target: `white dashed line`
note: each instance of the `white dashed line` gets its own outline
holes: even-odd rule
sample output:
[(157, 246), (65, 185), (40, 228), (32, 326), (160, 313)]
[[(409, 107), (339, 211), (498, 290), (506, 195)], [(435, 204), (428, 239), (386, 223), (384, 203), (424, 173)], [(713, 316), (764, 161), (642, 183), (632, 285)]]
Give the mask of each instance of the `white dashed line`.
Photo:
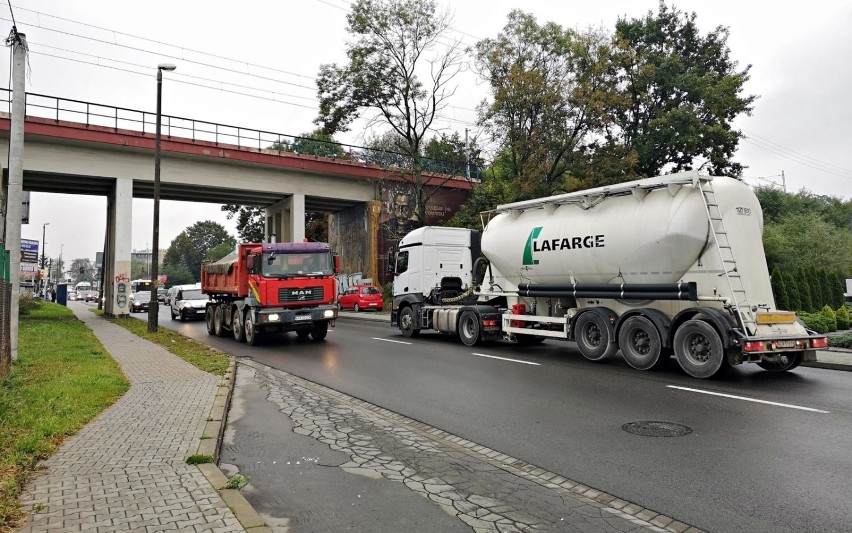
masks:
[(538, 363), (527, 361), (513, 359), (494, 356), (485, 354), (477, 353), (473, 353), (473, 355), (483, 357), (518, 363), (530, 365), (539, 366), (541, 365)]
[(387, 342), (403, 344), (409, 345), (413, 344), (410, 342), (400, 341), (396, 340), (381, 338), (374, 337), (371, 339), (375, 340)]
[(776, 406), (813, 412), (825, 414), (830, 414), (829, 411), (783, 403), (769, 401), (733, 395), (697, 389), (670, 385), (666, 387), (680, 390), (729, 398)]

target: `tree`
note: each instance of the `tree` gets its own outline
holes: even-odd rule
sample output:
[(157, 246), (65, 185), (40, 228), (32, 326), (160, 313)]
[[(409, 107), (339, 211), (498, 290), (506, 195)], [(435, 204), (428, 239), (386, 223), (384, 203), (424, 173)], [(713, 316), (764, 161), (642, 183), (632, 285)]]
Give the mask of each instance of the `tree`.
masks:
[(514, 9), (509, 15), (507, 24), (497, 38), (480, 41), (476, 46), (476, 66), (480, 74), (491, 86), (491, 101), (480, 106), (480, 122), (498, 143), (506, 149), (513, 179), (525, 198), (553, 194), (564, 188), (562, 181), (565, 176), (582, 168), (598, 148), (596, 139), (609, 119), (606, 111), (615, 105), (609, 99), (618, 97), (609, 65), (610, 50), (607, 37), (601, 32), (588, 31), (585, 35), (550, 22), (540, 26), (533, 16)]
[(784, 277), (781, 271), (777, 268), (772, 270), (771, 277), (771, 283), (776, 306), (777, 309), (786, 310), (790, 310), (790, 304), (789, 297)]
[(69, 276), (72, 280), (72, 284), (75, 285), (85, 280), (91, 283), (95, 276), (95, 267), (92, 261), (86, 258), (79, 258), (72, 261), (69, 272)]
[(796, 272), (796, 283), (799, 289), (800, 301), (801, 308), (803, 311), (810, 312), (814, 311), (816, 308), (812, 295), (811, 285), (808, 270), (806, 267), (800, 267)]
[(222, 258), (235, 251), (235, 247), (232, 243), (228, 242), (225, 242), (207, 250), (204, 256), (204, 261), (217, 261)]
[(306, 212), (305, 235), (308, 241), (317, 242), (328, 242), (328, 214), (320, 212)]
[(242, 206), (234, 204), (227, 204), (222, 206), (221, 210), (227, 212), (226, 217), (229, 221), (235, 217), (237, 218), (237, 230), (239, 238), (241, 242), (263, 242), (265, 231), (265, 209), (261, 207), (251, 206)]
[(660, 1), (657, 15), (650, 12), (642, 19), (620, 19), (616, 25), (614, 60), (620, 77), (620, 92), (627, 101), (626, 107), (616, 106), (614, 110), (618, 123), (616, 134), (620, 144), (633, 150), (638, 158), (634, 171), (641, 176), (656, 176), (667, 170), (676, 171), (705, 167), (714, 175), (741, 175), (742, 165), (731, 160), (742, 134), (732, 128), (732, 121), (741, 114), (750, 114), (755, 97), (742, 95), (744, 84), (749, 78), (750, 65), (737, 71), (737, 62), (731, 59), (727, 42), (729, 30), (720, 26), (703, 37), (696, 26), (696, 13), (686, 14)]
[(163, 264), (175, 267), (182, 265), (191, 273), (195, 281), (200, 280), (200, 266), (207, 251), (225, 243), (232, 249), (236, 247), (236, 241), (220, 224), (210, 221), (202, 221), (194, 224), (182, 232), (173, 240), (164, 257)]
[(399, 178), (412, 177), (417, 217), (422, 224), (426, 219), (426, 201), (422, 154), (423, 147), (437, 117), (455, 90), (450, 84), (460, 69), (461, 49), (458, 41), (446, 42), (450, 19), (448, 12), (437, 12), (435, 0), (355, 0), (347, 17), (347, 32), (355, 39), (347, 45), (348, 64), (341, 66), (334, 64), (322, 65), (317, 80), (318, 95), (320, 102), (319, 117), (314, 121), (330, 134), (347, 130), (361, 111), (373, 112), (368, 125), (386, 124), (402, 141), (400, 148), (410, 161), (410, 173), (402, 172)]
[(459, 175), (465, 175), (469, 172), (470, 176), (477, 176), (484, 165), (481, 152), (475, 140), (471, 141), (466, 145), (465, 140), (461, 138), (458, 132), (454, 132), (451, 136), (442, 132), (438, 137), (431, 137), (424, 147), (425, 165), (428, 170), (444, 174)]

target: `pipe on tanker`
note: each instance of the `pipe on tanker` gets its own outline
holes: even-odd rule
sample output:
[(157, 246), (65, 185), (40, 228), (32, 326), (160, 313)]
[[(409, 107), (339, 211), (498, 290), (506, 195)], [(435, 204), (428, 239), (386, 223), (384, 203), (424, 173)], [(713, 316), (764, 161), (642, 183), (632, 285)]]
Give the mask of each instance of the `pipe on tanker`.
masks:
[(564, 298), (594, 298), (611, 299), (634, 300), (672, 300), (697, 301), (697, 296), (686, 291), (649, 292), (629, 291), (539, 291), (528, 290), (519, 292), (522, 296), (533, 297)]
[(677, 292), (697, 290), (695, 282), (677, 282), (679, 283), (655, 284), (643, 284), (633, 283), (611, 284), (584, 284), (580, 283), (566, 284), (546, 284), (524, 283), (519, 284), (519, 291), (558, 291), (562, 292), (581, 291), (612, 292)]

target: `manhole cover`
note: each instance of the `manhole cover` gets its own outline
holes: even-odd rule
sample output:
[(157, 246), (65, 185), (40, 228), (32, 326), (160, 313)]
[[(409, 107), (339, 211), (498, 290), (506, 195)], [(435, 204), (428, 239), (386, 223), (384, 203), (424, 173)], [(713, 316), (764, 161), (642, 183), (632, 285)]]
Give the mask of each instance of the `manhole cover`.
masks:
[(642, 436), (659, 437), (671, 437), (687, 435), (693, 431), (690, 427), (676, 423), (659, 421), (641, 421), (627, 423), (622, 426), (623, 430), (629, 433)]

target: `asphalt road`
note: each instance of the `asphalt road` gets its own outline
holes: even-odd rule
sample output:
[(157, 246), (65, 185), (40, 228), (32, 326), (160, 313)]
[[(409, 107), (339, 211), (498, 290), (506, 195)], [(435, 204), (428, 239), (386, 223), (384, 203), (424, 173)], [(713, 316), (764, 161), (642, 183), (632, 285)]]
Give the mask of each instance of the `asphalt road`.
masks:
[[(183, 323), (170, 320), (167, 308), (161, 307), (160, 324), (221, 349), (332, 388), (444, 430), (709, 531), (850, 531), (852, 507), (849, 503), (852, 474), (852, 373), (801, 367), (790, 373), (772, 374), (748, 364), (733, 369), (722, 379), (702, 382), (685, 376), (674, 362), (659, 372), (638, 372), (618, 360), (596, 365), (583, 359), (572, 343), (552, 341), (528, 349), (505, 343), (471, 349), (448, 337), (426, 333), (415, 339), (405, 339), (388, 324), (340, 319), (324, 343), (299, 342), (293, 334), (256, 347), (208, 336), (202, 322)], [(661, 421), (687, 425), (693, 432), (681, 437), (643, 437), (624, 432), (622, 425), (638, 421)]]

